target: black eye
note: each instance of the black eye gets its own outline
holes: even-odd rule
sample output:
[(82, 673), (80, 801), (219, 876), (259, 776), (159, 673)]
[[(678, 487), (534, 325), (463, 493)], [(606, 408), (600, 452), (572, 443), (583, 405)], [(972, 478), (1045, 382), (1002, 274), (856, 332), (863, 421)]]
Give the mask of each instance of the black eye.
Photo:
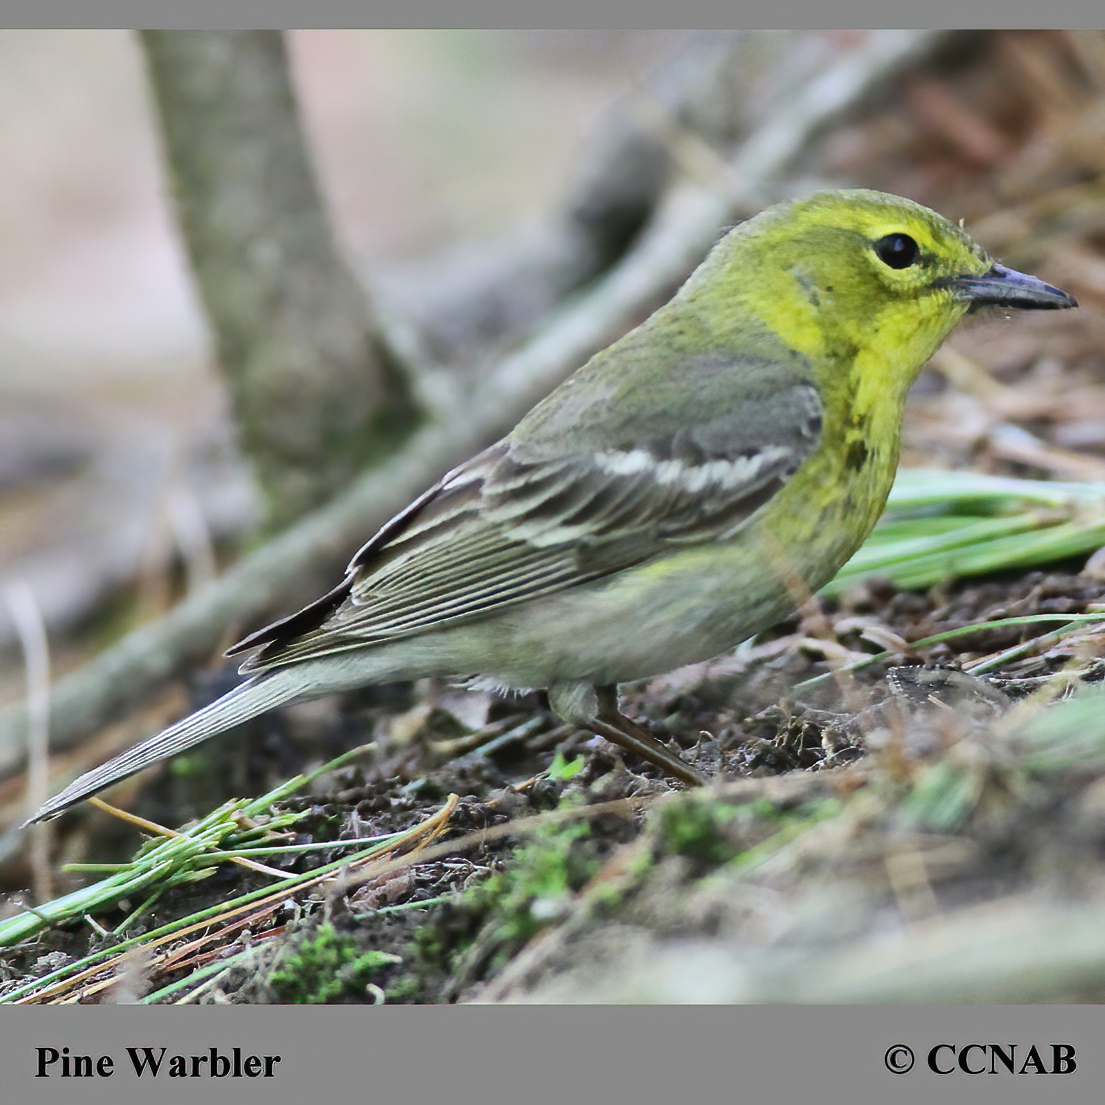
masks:
[(877, 255), (883, 262), (893, 269), (900, 270), (913, 265), (918, 259), (920, 255), (920, 249), (915, 240), (907, 235), (894, 233), (883, 237), (874, 244), (874, 248)]

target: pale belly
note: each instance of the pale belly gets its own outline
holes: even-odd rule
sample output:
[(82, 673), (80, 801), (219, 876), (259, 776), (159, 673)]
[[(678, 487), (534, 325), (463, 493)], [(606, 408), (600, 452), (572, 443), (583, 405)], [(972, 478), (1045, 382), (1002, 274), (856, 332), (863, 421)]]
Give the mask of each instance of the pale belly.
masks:
[[(833, 576), (864, 539), (869, 528), (866, 516), (845, 527), (834, 517), (811, 518), (785, 541), (760, 525), (744, 531), (739, 540), (682, 551), (604, 582), (588, 585), (503, 614), (487, 631), (478, 671), (504, 686), (543, 687), (552, 682), (584, 680), (602, 684), (626, 682), (720, 655), (789, 615)], [(837, 514), (845, 505), (843, 499), (825, 510)]]

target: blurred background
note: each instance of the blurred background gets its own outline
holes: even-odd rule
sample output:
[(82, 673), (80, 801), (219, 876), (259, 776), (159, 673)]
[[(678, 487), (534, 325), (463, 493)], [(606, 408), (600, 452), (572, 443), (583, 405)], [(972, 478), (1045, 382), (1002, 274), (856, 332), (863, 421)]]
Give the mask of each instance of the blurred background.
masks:
[[(250, 481), (240, 460), (208, 333), (171, 206), (140, 43), (124, 31), (0, 33), (0, 252), (0, 580), (28, 579), (51, 628), (70, 628), (117, 586), (138, 575), (146, 578), (145, 617), (165, 603), (156, 578), (173, 552), (173, 516), (201, 512), (217, 537), (238, 537), (257, 519)], [(448, 247), (496, 235), (541, 216), (564, 190), (580, 146), (601, 113), (646, 68), (679, 45), (682, 35), (652, 33), (304, 31), (287, 36), (290, 59), (311, 155), (341, 249), (359, 274), (398, 272), (402, 263), (441, 255)], [(19, 654), (4, 650), (0, 697), (22, 694)], [(11, 621), (1, 610), (0, 647), (13, 644)], [(60, 640), (55, 664), (70, 663)]]

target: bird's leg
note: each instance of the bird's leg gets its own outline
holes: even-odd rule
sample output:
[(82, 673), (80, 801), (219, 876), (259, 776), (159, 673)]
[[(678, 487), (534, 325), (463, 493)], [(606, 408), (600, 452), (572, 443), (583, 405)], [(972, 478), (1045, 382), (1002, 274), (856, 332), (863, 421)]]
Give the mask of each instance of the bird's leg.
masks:
[(551, 708), (565, 721), (593, 731), (690, 785), (706, 785), (707, 778), (677, 755), (668, 750), (661, 742), (626, 718), (618, 709), (616, 686), (597, 687), (583, 683), (560, 683), (549, 687), (548, 692)]

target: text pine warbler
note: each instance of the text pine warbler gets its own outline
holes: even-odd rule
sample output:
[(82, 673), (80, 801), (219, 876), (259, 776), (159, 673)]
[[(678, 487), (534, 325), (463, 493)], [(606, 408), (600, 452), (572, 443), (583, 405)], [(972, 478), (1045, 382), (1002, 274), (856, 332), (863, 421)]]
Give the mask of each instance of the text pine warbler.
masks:
[(616, 685), (718, 655), (781, 619), (831, 578), (866, 538), (884, 507), (896, 470), (906, 393), (927, 360), (966, 312), (984, 305), (1030, 309), (1075, 307), (1073, 297), (1041, 281), (996, 264), (962, 229), (911, 201), (869, 190), (828, 191), (767, 210), (727, 233), (669, 303), (587, 363), (530, 412), (508, 436), (455, 469), (388, 523), (355, 555), (342, 584), (310, 606), (244, 639), (229, 654), (258, 649), (240, 668), (249, 677), (227, 695), (80, 778), (43, 806), (34, 819), (47, 818), (116, 781), (279, 705), (379, 682), (472, 674), (501, 689), (546, 688), (552, 708), (563, 720), (598, 733), (690, 784), (703, 782), (702, 774), (618, 712)]

